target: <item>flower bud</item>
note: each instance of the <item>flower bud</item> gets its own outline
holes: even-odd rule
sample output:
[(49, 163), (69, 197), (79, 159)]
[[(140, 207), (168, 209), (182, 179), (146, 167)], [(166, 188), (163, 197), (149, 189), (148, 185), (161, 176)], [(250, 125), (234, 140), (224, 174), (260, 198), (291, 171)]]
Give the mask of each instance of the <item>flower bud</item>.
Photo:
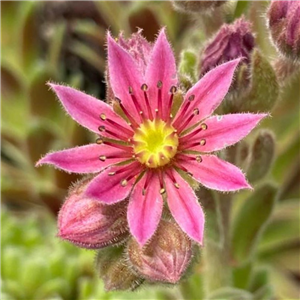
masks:
[(87, 198), (84, 193), (90, 180), (86, 179), (73, 187), (68, 196), (60, 211), (58, 219), (58, 225), (59, 229), (58, 236), (65, 240), (69, 241), (78, 246), (84, 248), (92, 249), (101, 248), (112, 244), (116, 244), (123, 241), (128, 235), (128, 230), (126, 216), (126, 203), (122, 202), (114, 205), (104, 205), (95, 200)]
[(149, 62), (152, 48), (152, 46), (142, 35), (142, 30), (140, 29), (135, 33), (134, 33), (127, 39), (125, 39), (122, 33), (119, 36), (117, 40), (118, 44), (130, 53), (139, 68), (144, 75), (146, 68), (146, 67)]
[[(152, 47), (151, 43), (146, 40), (142, 35), (142, 30), (140, 29), (135, 33), (131, 34), (131, 36), (127, 40), (121, 32), (116, 39), (117, 43), (129, 53), (132, 57), (141, 73), (145, 75), (146, 67), (149, 63)], [(109, 73), (107, 69), (106, 78), (107, 85), (106, 98), (109, 102), (110, 101), (115, 98), (110, 84)], [(114, 104), (114, 108), (118, 113), (122, 115), (122, 111), (115, 102)]]
[(124, 247), (111, 247), (106, 249), (98, 251), (96, 262), (96, 267), (99, 273), (100, 278), (104, 281), (104, 286), (106, 291), (121, 290), (133, 290), (137, 288), (143, 281), (143, 279), (133, 273), (130, 267), (126, 261), (123, 253)]
[(191, 241), (179, 227), (174, 223), (169, 221), (162, 220), (156, 233), (147, 245), (141, 247), (136, 240), (132, 239), (129, 242), (127, 251), (129, 259), (134, 269), (145, 278), (151, 281), (155, 281), (166, 282), (175, 284), (180, 280), (191, 260), (192, 256), (192, 245)]
[(251, 31), (251, 24), (242, 17), (232, 24), (228, 25), (223, 25), (211, 42), (208, 44), (204, 50), (200, 64), (200, 74), (202, 75), (206, 73), (210, 70), (214, 68), (218, 65), (223, 63), (240, 57), (244, 57), (243, 63), (249, 64), (250, 60), (251, 53), (255, 45), (254, 37)]
[(261, 130), (258, 135), (253, 145), (249, 164), (249, 168), (247, 172), (247, 177), (251, 183), (252, 182), (262, 179), (268, 172), (271, 168), (275, 153), (275, 142), (274, 135), (271, 131), (265, 130)]
[(299, 61), (300, 59), (300, 1), (272, 1), (268, 13), (268, 24), (270, 31), (272, 39), (279, 52), (288, 58)]
[(205, 13), (211, 11), (227, 2), (225, 1), (214, 0), (206, 1), (186, 1), (188, 0), (182, 1), (172, 0), (173, 5), (175, 9), (182, 12), (191, 13)]

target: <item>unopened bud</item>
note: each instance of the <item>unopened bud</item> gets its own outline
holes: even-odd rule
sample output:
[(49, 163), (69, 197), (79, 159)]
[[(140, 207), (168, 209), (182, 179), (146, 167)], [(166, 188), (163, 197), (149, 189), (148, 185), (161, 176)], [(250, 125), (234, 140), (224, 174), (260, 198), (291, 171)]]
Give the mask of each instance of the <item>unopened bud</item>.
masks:
[(243, 63), (248, 64), (250, 63), (250, 59), (251, 53), (255, 45), (254, 37), (251, 31), (251, 23), (247, 21), (242, 17), (232, 24), (228, 25), (223, 25), (211, 42), (205, 47), (200, 63), (200, 75), (202, 75), (214, 68), (218, 65), (237, 58), (243, 57)]
[(207, 13), (224, 4), (226, 1), (213, 0), (207, 1), (187, 1), (189, 0), (182, 1), (172, 0), (173, 5), (176, 10), (187, 13)]
[(128, 235), (128, 230), (126, 218), (126, 203), (122, 202), (114, 205), (104, 205), (95, 200), (87, 198), (84, 193), (90, 180), (88, 179), (79, 183), (71, 189), (67, 198), (59, 213), (58, 222), (59, 231), (58, 236), (65, 240), (69, 241), (78, 246), (83, 248), (94, 249), (100, 248), (123, 241)]
[(150, 241), (149, 243), (142, 247), (133, 239), (130, 240), (128, 244), (128, 257), (134, 269), (145, 278), (151, 281), (155, 281), (166, 282), (175, 284), (180, 280), (191, 260), (192, 256), (192, 246), (191, 241), (179, 227), (173, 222), (162, 220), (156, 233)]
[(96, 262), (96, 267), (99, 273), (100, 278), (104, 281), (104, 286), (106, 291), (121, 290), (133, 290), (137, 288), (143, 282), (142, 278), (133, 273), (130, 267), (124, 257), (124, 247), (112, 247), (98, 251)]
[(299, 61), (300, 59), (300, 2), (298, 1), (272, 1), (268, 13), (268, 24), (270, 31), (272, 39), (279, 52), (288, 58)]
[(258, 135), (253, 145), (251, 155), (249, 166), (247, 173), (247, 177), (251, 183), (252, 182), (257, 181), (265, 176), (271, 168), (275, 152), (275, 141), (274, 136), (272, 132), (267, 130), (261, 130)]

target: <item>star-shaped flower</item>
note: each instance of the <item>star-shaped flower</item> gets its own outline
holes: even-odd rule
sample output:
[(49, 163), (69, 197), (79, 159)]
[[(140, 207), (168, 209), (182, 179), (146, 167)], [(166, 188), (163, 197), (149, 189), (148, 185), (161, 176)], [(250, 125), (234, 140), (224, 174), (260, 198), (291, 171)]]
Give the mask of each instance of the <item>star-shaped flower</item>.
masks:
[[(109, 34), (107, 38), (108, 50), (108, 65), (109, 83), (119, 109), (118, 113), (109, 105), (75, 89), (50, 83), (51, 88), (55, 91), (67, 112), (80, 124), (99, 135), (96, 143), (47, 154), (36, 165), (51, 164), (68, 172), (83, 173), (98, 173), (86, 188), (86, 197), (97, 200), (108, 205), (122, 201), (129, 198), (127, 217), (130, 231), (140, 245), (144, 245), (153, 235), (160, 221), (165, 200), (172, 215), (183, 231), (193, 240), (202, 243), (204, 226), (204, 214), (192, 187), (188, 184), (182, 175), (190, 176), (207, 188), (223, 191), (234, 191), (250, 187), (240, 169), (210, 153), (234, 144), (244, 138), (266, 114), (232, 114), (220, 116), (211, 116), (214, 110), (220, 105), (230, 86), (235, 69), (240, 60), (233, 60), (219, 66), (209, 72), (187, 92), (177, 114), (172, 111), (178, 83), (174, 56), (164, 30), (161, 30), (153, 47), (149, 49), (145, 41), (141, 40), (140, 55), (136, 46), (133, 52), (115, 41)], [(142, 57), (147, 51), (148, 57)]]

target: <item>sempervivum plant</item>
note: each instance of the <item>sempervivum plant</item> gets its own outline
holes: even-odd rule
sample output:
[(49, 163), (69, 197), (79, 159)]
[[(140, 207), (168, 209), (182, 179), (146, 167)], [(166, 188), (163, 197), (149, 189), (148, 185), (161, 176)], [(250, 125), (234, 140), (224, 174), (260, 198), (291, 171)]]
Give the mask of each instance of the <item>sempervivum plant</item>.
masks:
[[(59, 235), (77, 245), (89, 248), (100, 248), (107, 245), (118, 244), (130, 239), (128, 247), (122, 246), (130, 259), (125, 262), (131, 266), (125, 273), (133, 272), (140, 278), (145, 278), (151, 281), (163, 281), (175, 283), (182, 277), (191, 259), (192, 245), (187, 236), (197, 245), (203, 245), (204, 214), (190, 182), (197, 181), (207, 188), (225, 192), (234, 191), (251, 187), (240, 169), (211, 153), (236, 143), (246, 136), (266, 114), (257, 114), (245, 113), (222, 115), (211, 115), (220, 104), (228, 91), (236, 68), (241, 59), (233, 60), (219, 66), (209, 72), (186, 93), (179, 109), (175, 109), (178, 96), (178, 86), (175, 59), (164, 30), (161, 30), (153, 47), (137, 33), (131, 40), (115, 41), (109, 33), (107, 37), (108, 51), (108, 74), (109, 86), (114, 96), (111, 106), (71, 87), (49, 83), (50, 87), (55, 91), (63, 106), (73, 119), (99, 136), (95, 143), (51, 153), (40, 159), (36, 165), (50, 164), (65, 171), (85, 174), (94, 173), (94, 177), (77, 185), (68, 198), (60, 214)], [(163, 241), (168, 240), (168, 234), (178, 236), (164, 245)], [(135, 278), (134, 283), (141, 282)]]

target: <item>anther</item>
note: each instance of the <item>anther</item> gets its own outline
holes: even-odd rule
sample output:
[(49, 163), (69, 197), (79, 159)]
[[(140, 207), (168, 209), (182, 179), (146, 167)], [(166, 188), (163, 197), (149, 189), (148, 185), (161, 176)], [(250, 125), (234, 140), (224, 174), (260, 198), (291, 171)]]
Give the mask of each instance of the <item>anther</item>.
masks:
[(162, 189), (161, 187), (160, 192), (161, 195), (165, 193), (166, 191), (163, 187)]
[(175, 94), (177, 90), (177, 87), (176, 86), (172, 86), (170, 90), (170, 91), (171, 94)]
[(204, 146), (206, 144), (206, 140), (205, 139), (201, 139), (200, 141), (200, 145)]
[(129, 88), (129, 94), (133, 94), (133, 89), (130, 85)]
[(129, 182), (125, 179), (121, 181), (121, 186), (125, 187), (128, 183)]
[(103, 121), (106, 120), (106, 116), (103, 112), (102, 114), (101, 112), (100, 117)]
[(201, 125), (202, 130), (207, 130), (208, 127), (207, 124), (204, 123), (202, 124)]
[(104, 132), (105, 130), (105, 126), (102, 125), (98, 127), (98, 129), (100, 132)]
[(99, 144), (103, 144), (104, 142), (102, 138), (98, 138), (97, 140), (96, 138), (96, 143)]
[(114, 100), (120, 104), (122, 102), (121, 99), (120, 99), (116, 97), (115, 98)]
[(142, 84), (141, 88), (143, 91), (147, 91), (148, 90), (148, 86), (146, 84)]
[(189, 102), (190, 101), (193, 101), (195, 99), (195, 95), (192, 95), (188, 97)]
[(157, 88), (159, 88), (159, 90), (162, 86), (162, 81), (159, 80), (157, 83)]
[(104, 155), (100, 156), (99, 158), (101, 161), (105, 161), (106, 160), (106, 156)]
[(174, 182), (174, 186), (178, 189), (180, 188), (180, 185), (176, 182)]
[(111, 176), (115, 175), (116, 173), (114, 170), (113, 172), (109, 172), (108, 175)]
[(194, 116), (195, 115), (199, 115), (199, 109), (197, 108), (196, 107), (193, 111)]
[(196, 161), (199, 163), (203, 162), (202, 161), (202, 157), (200, 156), (196, 156)]

